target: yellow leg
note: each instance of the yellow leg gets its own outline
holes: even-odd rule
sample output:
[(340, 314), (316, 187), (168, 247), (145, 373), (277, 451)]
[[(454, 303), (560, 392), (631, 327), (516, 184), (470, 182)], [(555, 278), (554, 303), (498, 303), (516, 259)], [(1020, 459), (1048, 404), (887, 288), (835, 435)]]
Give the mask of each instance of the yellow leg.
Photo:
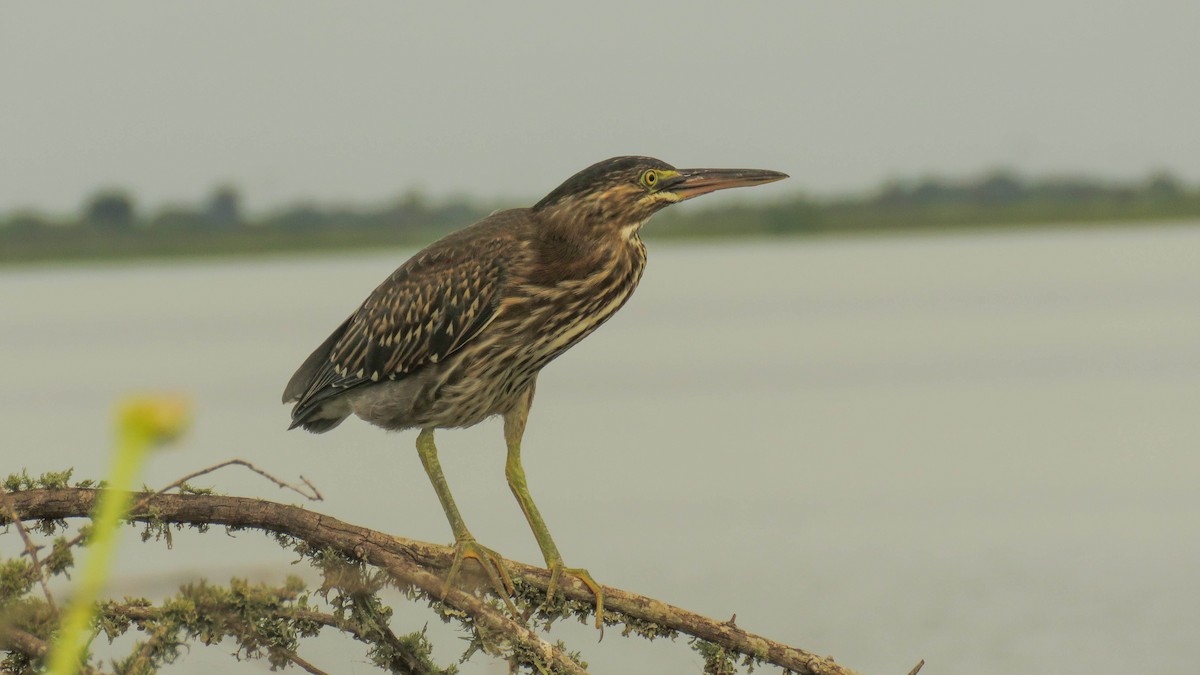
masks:
[(518, 501), (536, 539), (551, 575), (547, 590), (547, 600), (551, 600), (564, 572), (581, 580), (592, 592), (596, 599), (596, 627), (603, 628), (604, 595), (601, 587), (586, 569), (565, 567), (561, 556), (538, 509), (530, 495), (520, 456), (521, 441), (533, 395), (533, 385), (531, 385), (521, 404), (505, 416), (505, 435), (507, 447), (506, 476), (511, 490)]
[(518, 614), (509, 597), (514, 593), (510, 576), (500, 556), (490, 549), (479, 544), (467, 529), (452, 496), (437, 458), (437, 452), (432, 429), (423, 429), (417, 437), (417, 449), (426, 472), (430, 479), (452, 529), (455, 539), (455, 556), (446, 579), (447, 587), (451, 587), (465, 559), (474, 558), (486, 573), (493, 588), (506, 603), (513, 614)]

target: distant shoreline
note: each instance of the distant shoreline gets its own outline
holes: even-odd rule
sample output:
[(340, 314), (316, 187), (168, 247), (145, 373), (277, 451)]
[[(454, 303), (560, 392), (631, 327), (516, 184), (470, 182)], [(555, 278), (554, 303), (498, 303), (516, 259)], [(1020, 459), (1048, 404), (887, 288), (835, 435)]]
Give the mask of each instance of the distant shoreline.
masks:
[[(789, 237), (1064, 227), (1135, 226), (1140, 224), (1200, 222), (1200, 189), (1185, 186), (1167, 174), (1155, 174), (1140, 182), (1114, 183), (1081, 177), (1028, 180), (1003, 170), (959, 182), (930, 178), (917, 181), (893, 181), (869, 193), (853, 197), (816, 199), (800, 194), (773, 200), (735, 202), (704, 209), (672, 208), (656, 216), (643, 232), (647, 240)], [(366, 207), (302, 204), (251, 219), (242, 214), (240, 193), (231, 186), (220, 186), (204, 203), (171, 207), (152, 214), (141, 214), (129, 193), (108, 190), (91, 196), (77, 217), (56, 220), (31, 212), (0, 217), (0, 266), (80, 261), (131, 260), (330, 252), (396, 247), (418, 248), (486, 216), (498, 206), (461, 199), (438, 203), (413, 192), (390, 204)]]
[[(56, 242), (54, 246), (36, 244), (0, 247), (0, 269), (80, 262), (149, 262), (176, 259), (267, 257), (296, 254), (346, 253), (378, 249), (421, 248), (445, 233), (430, 231), (422, 238), (407, 233), (355, 232), (286, 233), (280, 232), (253, 233), (247, 236), (225, 233), (217, 235), (157, 237), (149, 233), (110, 234), (103, 243), (89, 239), (72, 243)], [(672, 228), (673, 223), (649, 223), (643, 235), (650, 242), (697, 242), (727, 240), (761, 241), (767, 239), (781, 239), (913, 235), (945, 233), (990, 233), (1044, 229), (1128, 229), (1145, 226), (1200, 227), (1199, 215), (1188, 217), (1143, 218), (1138, 220), (1116, 219), (1001, 222), (956, 225), (914, 225), (802, 230), (788, 232), (740, 231), (734, 226), (718, 231), (682, 231)]]

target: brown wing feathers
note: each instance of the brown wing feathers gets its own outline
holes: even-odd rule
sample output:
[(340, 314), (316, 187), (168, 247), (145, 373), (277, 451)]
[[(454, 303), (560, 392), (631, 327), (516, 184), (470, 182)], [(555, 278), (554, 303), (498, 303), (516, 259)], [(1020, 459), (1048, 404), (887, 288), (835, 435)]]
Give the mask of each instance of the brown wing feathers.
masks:
[(399, 378), (423, 366), (444, 359), (476, 336), (494, 315), (507, 261), (504, 251), (509, 240), (498, 238), (483, 242), (487, 250), (463, 250), (458, 247), (422, 252), (395, 271), (332, 336), (307, 359), (284, 391), (285, 402), (296, 400), (293, 417), (298, 423), (322, 402), (349, 388), (372, 382)]
[(476, 258), (453, 261), (424, 261), (415, 274), (403, 269), (374, 293), (351, 320), (346, 334), (333, 349), (331, 359), (339, 376), (345, 380), (336, 384), (344, 386), (363, 381), (376, 381), (400, 376), (424, 365), (445, 358), (477, 333), (493, 314), (495, 290), (502, 280), (502, 271), (495, 261), (484, 263)]

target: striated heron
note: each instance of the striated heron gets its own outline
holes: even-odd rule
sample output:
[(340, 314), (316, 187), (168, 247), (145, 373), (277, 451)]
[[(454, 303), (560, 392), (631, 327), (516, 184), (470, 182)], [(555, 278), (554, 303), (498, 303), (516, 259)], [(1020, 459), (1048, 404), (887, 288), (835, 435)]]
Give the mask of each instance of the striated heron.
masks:
[(604, 614), (602, 590), (585, 569), (567, 568), (529, 492), (520, 458), (521, 442), (540, 369), (607, 321), (629, 298), (641, 278), (647, 255), (638, 231), (649, 217), (668, 205), (718, 190), (786, 179), (787, 175), (767, 170), (678, 169), (650, 157), (617, 157), (594, 164), (568, 179), (532, 207), (502, 211), (433, 243), (399, 267), (305, 360), (285, 388), (283, 402), (294, 403), (291, 426), (317, 433), (328, 431), (352, 414), (387, 430), (420, 429), (415, 445), (455, 536), (455, 556), (446, 582), (451, 585), (465, 558), (476, 558), (501, 596), (512, 592), (511, 579), (498, 554), (475, 541), (458, 511), (438, 461), (434, 429), (472, 426), (494, 415), (503, 415), (507, 448), (506, 477), (540, 547), (551, 575), (546, 598), (552, 597), (563, 573), (577, 577), (596, 595), (598, 627)]

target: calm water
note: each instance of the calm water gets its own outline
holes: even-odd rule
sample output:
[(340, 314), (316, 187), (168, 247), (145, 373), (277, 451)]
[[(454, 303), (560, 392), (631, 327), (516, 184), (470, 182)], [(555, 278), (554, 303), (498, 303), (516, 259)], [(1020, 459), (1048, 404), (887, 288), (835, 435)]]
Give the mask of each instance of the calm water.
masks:
[[(724, 619), (735, 612), (741, 626), (836, 658), (864, 673), (902, 673), (923, 657), (929, 673), (1194, 673), (1200, 650), (1200, 226), (652, 247), (650, 266), (636, 297), (610, 323), (544, 372), (524, 448), (530, 483), (569, 564), (587, 566), (598, 579)], [(76, 467), (81, 477), (105, 473), (109, 407), (120, 393), (143, 388), (179, 388), (194, 396), (199, 416), (187, 443), (155, 459), (146, 481), (162, 485), (188, 470), (237, 456), (286, 476), (307, 475), (326, 493), (318, 509), (360, 524), (426, 540), (449, 541), (449, 532), (407, 434), (387, 434), (353, 421), (324, 437), (284, 431), (288, 417), (277, 396), (296, 365), (408, 251), (372, 255), (0, 271), (1, 469)], [(480, 540), (516, 559), (539, 562), (538, 550), (504, 481), (500, 425), (439, 434), (443, 463), (467, 522)], [(161, 592), (200, 569), (219, 581), (235, 574), (277, 578), (290, 558), (252, 534), (177, 538), (175, 549), (129, 545), (115, 593)], [(589, 628), (563, 625), (558, 635), (583, 652), (596, 672), (698, 673), (699, 660), (684, 644), (648, 643), (611, 634), (599, 646)], [(301, 653), (332, 672), (373, 673), (357, 645), (335, 639)], [(461, 645), (421, 608), (400, 608), (394, 627), (407, 632), (429, 621), (444, 662), (456, 657)], [(258, 672), (212, 648), (197, 648), (172, 672)], [(233, 471), (214, 479), (226, 492), (291, 500), (263, 482)], [(476, 656), (464, 673), (500, 673), (503, 667)], [(0, 538), (9, 555), (16, 540)]]

